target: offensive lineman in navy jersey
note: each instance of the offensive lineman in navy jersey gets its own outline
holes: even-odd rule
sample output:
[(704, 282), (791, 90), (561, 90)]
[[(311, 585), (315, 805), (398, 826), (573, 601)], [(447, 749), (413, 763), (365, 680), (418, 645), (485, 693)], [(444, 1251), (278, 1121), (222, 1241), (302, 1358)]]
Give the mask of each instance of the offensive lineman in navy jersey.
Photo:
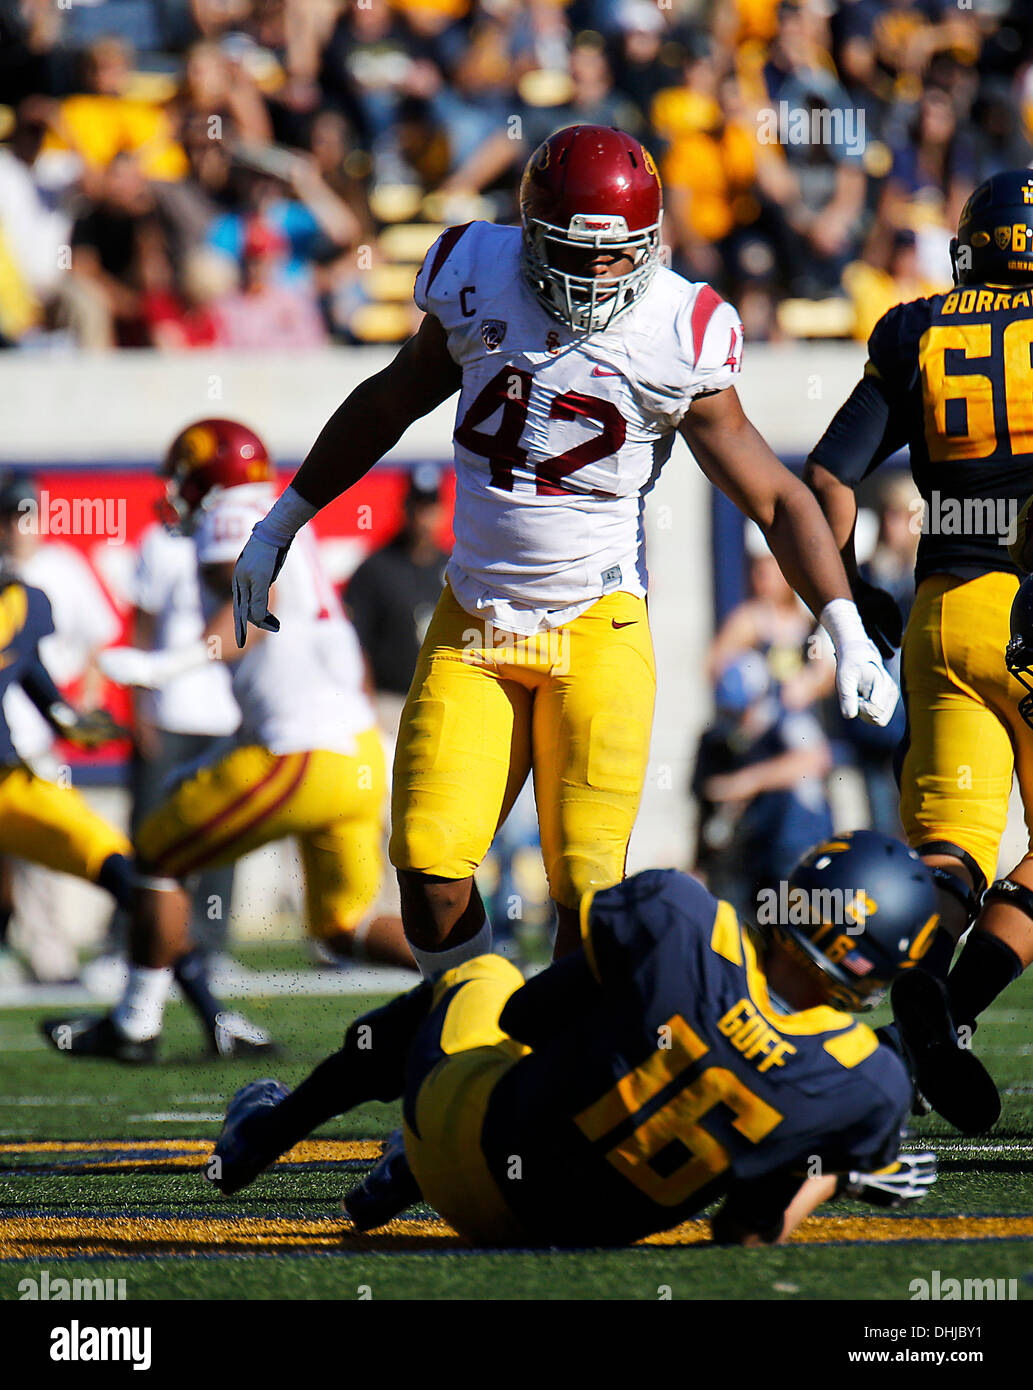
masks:
[[(901, 818), (908, 841), (934, 873), (940, 892), (941, 929), (922, 966), (892, 990), (895, 1017), (921, 1092), (935, 1110), (965, 1134), (984, 1133), (998, 1120), (1001, 1106), (995, 1086), (969, 1046), (976, 1018), (1033, 960), (1033, 846), (1005, 877), (994, 879), (1015, 774), (1029, 831), (1033, 836), (1033, 735), (1018, 711), (1024, 691), (1004, 659), (1031, 510), (1020, 510), (1033, 489), (1033, 172), (1026, 168), (995, 174), (976, 189), (964, 206), (952, 250), (956, 288), (889, 309), (870, 335), (865, 373), (810, 455), (806, 473), (837, 539), (865, 627), (885, 657), (899, 644), (907, 728), (898, 756)], [(905, 633), (894, 599), (858, 577), (854, 554), (855, 486), (905, 443), (910, 449), (910, 467), (925, 506), (915, 574), (916, 596)], [(955, 947), (971, 926), (965, 945), (951, 969)]]
[(468, 961), (355, 1021), (338, 1053), (324, 1061), (293, 1094), (271, 1080), (250, 1083), (232, 1101), (209, 1176), (227, 1196), (239, 1190), (320, 1123), (365, 1101), (403, 1098), (404, 1144), (348, 1197), (348, 1212), (360, 1230), (381, 1224), (422, 1196), (474, 1245), (620, 1245), (673, 1226), (723, 1198), (713, 1224), (715, 1240), (748, 1244), (781, 1240), (819, 1203), (838, 1192), (886, 1206), (922, 1197), (936, 1177), (932, 1154), (897, 1156), (902, 1124), (912, 1100), (912, 1086), (900, 1057), (843, 1009), (871, 1008), (893, 977), (917, 964), (937, 928), (936, 893), (930, 873), (912, 851), (885, 836), (862, 830), (824, 842), (801, 861), (789, 882), (788, 911), (766, 939), (689, 876), (672, 870), (647, 871), (582, 899), (582, 947), (525, 984), (513, 965), (491, 954)]

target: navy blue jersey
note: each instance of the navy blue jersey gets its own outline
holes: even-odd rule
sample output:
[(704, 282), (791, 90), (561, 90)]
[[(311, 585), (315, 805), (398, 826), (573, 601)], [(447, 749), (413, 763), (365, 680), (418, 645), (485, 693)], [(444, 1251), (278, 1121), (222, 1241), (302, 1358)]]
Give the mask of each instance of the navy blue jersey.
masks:
[(39, 642), (54, 631), (50, 601), (41, 590), (17, 583), (9, 583), (0, 590), (0, 767), (18, 763), (18, 755), (12, 743), (7, 723), (2, 711), (2, 696), (11, 685), (42, 674), (38, 653)]
[(551, 1243), (623, 1243), (675, 1225), (726, 1194), (775, 1193), (774, 1208), (757, 1216), (753, 1229), (780, 1228), (781, 1213), (817, 1158), (826, 1172), (870, 1170), (892, 1162), (911, 1099), (911, 1085), (899, 1058), (849, 1015), (824, 1006), (797, 1013), (781, 1012), (771, 999), (757, 956), (758, 943), (727, 903), (721, 903), (689, 876), (673, 871), (646, 871), (594, 896), (587, 911), (583, 951), (592, 972), (591, 987), (565, 1000), (548, 992), (552, 971), (575, 973), (564, 960), (516, 992), (503, 1014), (502, 1026), (534, 1047), (493, 1088), (482, 1132), (482, 1149), (500, 1189), (525, 1230)]
[(913, 477), (926, 506), (916, 568), (916, 583), (934, 572), (970, 576), (994, 570), (1018, 573), (1008, 553), (1020, 507), (1033, 492), (1033, 289), (998, 286), (970, 286), (896, 306), (885, 314), (870, 335), (864, 380), (833, 421), (810, 457), (843, 481), (853, 485), (894, 450), (908, 444)]

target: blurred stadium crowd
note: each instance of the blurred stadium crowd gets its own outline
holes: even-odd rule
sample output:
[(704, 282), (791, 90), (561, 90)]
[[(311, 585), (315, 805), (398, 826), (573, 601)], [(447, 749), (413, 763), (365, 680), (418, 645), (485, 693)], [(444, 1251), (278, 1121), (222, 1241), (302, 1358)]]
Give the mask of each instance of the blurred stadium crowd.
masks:
[(321, 342), (399, 342), (413, 328), (412, 279), (423, 253), (443, 225), (478, 217), (514, 221), (518, 174), (529, 151), (554, 129), (580, 121), (618, 125), (641, 138), (660, 159), (667, 199), (665, 234), (676, 270), (713, 283), (738, 305), (750, 338), (865, 336), (887, 306), (949, 284), (948, 238), (967, 193), (994, 169), (1026, 165), (1033, 156), (1033, 9), (1027, 0), (365, 0), (0, 0), (0, 341), (7, 346), (302, 348)]
[[(752, 915), (758, 893), (775, 886), (811, 845), (847, 825), (865, 825), (902, 839), (894, 758), (906, 732), (903, 701), (885, 728), (842, 718), (835, 694), (835, 659), (826, 635), (786, 581), (757, 526), (749, 522), (746, 532), (747, 593), (718, 626), (707, 655), (707, 672), (713, 691), (714, 715), (699, 740), (689, 789), (698, 814), (690, 867), (717, 894)], [(858, 517), (854, 541), (862, 577), (891, 594), (906, 620), (915, 598), (913, 576), (922, 518), (922, 502), (909, 475), (890, 468)], [(899, 652), (887, 664), (900, 684)]]

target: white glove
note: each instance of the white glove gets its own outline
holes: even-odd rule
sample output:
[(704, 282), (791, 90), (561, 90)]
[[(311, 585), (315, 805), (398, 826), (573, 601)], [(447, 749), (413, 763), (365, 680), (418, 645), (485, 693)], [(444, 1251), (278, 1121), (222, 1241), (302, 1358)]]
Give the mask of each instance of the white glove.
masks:
[(860, 714), (866, 721), (879, 726), (889, 724), (899, 698), (899, 692), (893, 679), (886, 670), (877, 647), (868, 637), (857, 609), (851, 600), (837, 599), (827, 604), (820, 615), (820, 620), (833, 641), (837, 659), (836, 682), (841, 712), (845, 718), (852, 719)]
[(209, 657), (208, 646), (202, 639), (188, 646), (164, 651), (151, 651), (129, 647), (112, 647), (101, 653), (98, 659), (99, 668), (107, 678), (118, 685), (158, 689), (177, 676), (202, 665)]
[(837, 1195), (851, 1198), (886, 1208), (895, 1209), (925, 1197), (937, 1180), (937, 1157), (932, 1151), (925, 1152), (899, 1155), (898, 1160), (886, 1168), (872, 1173), (852, 1172), (841, 1177), (837, 1186)]
[(265, 631), (278, 632), (280, 623), (268, 610), (270, 590), (283, 564), (294, 536), (316, 513), (317, 508), (304, 499), (289, 485), (264, 518), (256, 524), (249, 539), (237, 561), (233, 576), (233, 596), (237, 647), (244, 648), (248, 622)]

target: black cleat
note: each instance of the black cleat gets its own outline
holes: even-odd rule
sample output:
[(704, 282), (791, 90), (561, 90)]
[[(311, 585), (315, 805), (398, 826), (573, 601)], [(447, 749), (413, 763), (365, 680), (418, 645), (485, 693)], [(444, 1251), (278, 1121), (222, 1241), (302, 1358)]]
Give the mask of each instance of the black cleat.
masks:
[(276, 1153), (271, 1155), (247, 1133), (254, 1129), (254, 1119), (276, 1106), (290, 1093), (284, 1085), (271, 1077), (249, 1083), (235, 1094), (228, 1108), (222, 1130), (204, 1174), (225, 1196), (231, 1196), (248, 1185), (275, 1161)]
[(133, 1040), (127, 1037), (118, 1026), (111, 1015), (101, 1015), (49, 1020), (40, 1023), (41, 1033), (58, 1051), (67, 1055), (108, 1058), (130, 1064), (151, 1064), (157, 1059), (158, 1037), (142, 1040)]
[(261, 1056), (265, 1058), (275, 1058), (282, 1055), (282, 1050), (267, 1031), (252, 1023), (240, 1014), (226, 1011), (217, 1016), (214, 1030), (209, 1036), (209, 1052), (221, 1058), (234, 1058)]
[(972, 1051), (960, 1045), (950, 1010), (946, 985), (924, 971), (916, 970), (895, 980), (891, 988), (891, 1002), (917, 1091), (935, 1111), (963, 1134), (976, 1135), (989, 1132), (1001, 1114), (1000, 1098), (993, 1079)]
[(422, 1199), (421, 1193), (409, 1167), (405, 1152), (402, 1130), (398, 1129), (391, 1133), (385, 1143), (380, 1157), (363, 1182), (351, 1190), (344, 1202), (344, 1209), (358, 1232), (365, 1232), (385, 1224)]
[[(913, 1071), (911, 1061), (903, 1042), (898, 1025), (895, 1022), (875, 1028), (875, 1034), (879, 1041), (898, 1055), (911, 1075)], [(932, 1107), (914, 1082), (912, 1075), (913, 1091), (911, 1113), (914, 1117), (923, 1118), (932, 1112)]]

